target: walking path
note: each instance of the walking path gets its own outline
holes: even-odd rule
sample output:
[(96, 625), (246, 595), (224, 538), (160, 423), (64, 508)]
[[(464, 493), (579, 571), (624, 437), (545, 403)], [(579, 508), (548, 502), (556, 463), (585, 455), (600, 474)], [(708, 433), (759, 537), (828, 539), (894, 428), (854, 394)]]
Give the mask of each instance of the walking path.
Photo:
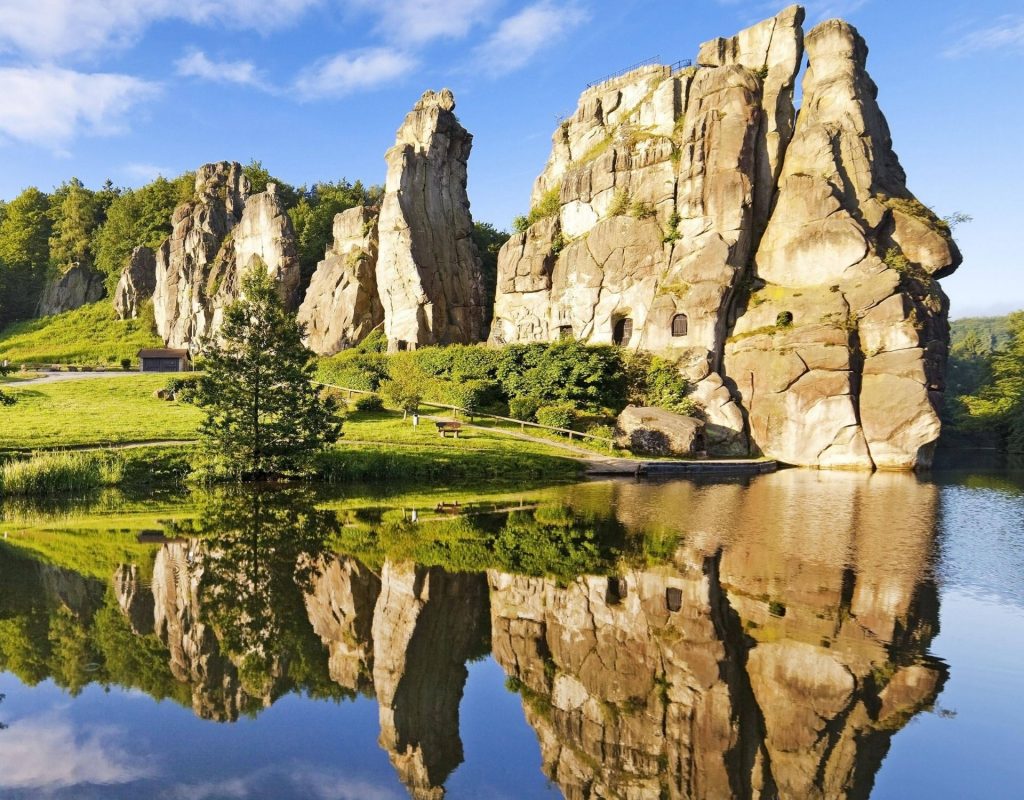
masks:
[(47, 373), (39, 377), (22, 380), (17, 380), (4, 384), (7, 388), (14, 389), (26, 386), (75, 380), (102, 378), (137, 377), (141, 374), (136, 371), (110, 371), (108, 372), (55, 372)]

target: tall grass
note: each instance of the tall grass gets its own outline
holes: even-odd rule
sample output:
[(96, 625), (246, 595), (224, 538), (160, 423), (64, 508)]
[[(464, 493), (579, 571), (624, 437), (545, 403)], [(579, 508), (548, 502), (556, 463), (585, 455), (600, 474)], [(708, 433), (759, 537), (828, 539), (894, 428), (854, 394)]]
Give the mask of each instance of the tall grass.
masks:
[(36, 453), (26, 459), (9, 461), (0, 468), (0, 496), (40, 496), (77, 492), (120, 484), (124, 474), (124, 460), (115, 453), (57, 451), (46, 453)]

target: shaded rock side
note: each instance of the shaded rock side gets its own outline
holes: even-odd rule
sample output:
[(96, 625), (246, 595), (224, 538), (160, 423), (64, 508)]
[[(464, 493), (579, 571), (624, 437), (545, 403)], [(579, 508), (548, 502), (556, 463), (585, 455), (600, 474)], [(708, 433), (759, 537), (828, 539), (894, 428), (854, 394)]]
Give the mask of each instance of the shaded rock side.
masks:
[(660, 408), (628, 405), (618, 416), (615, 430), (616, 444), (636, 454), (659, 456), (690, 456), (703, 449), (704, 443), (703, 431), (704, 425), (702, 420), (677, 414)]
[(137, 635), (145, 635), (153, 633), (154, 629), (155, 614), (154, 597), (141, 580), (139, 565), (120, 564), (113, 577), (113, 588), (119, 607), (126, 618), (133, 633)]
[(50, 280), (45, 287), (39, 303), (37, 316), (43, 317), (67, 312), (102, 299), (106, 293), (103, 275), (84, 264), (74, 264), (61, 274)]
[(383, 322), (383, 310), (377, 290), (376, 271), (378, 248), (377, 210), (360, 206), (336, 214), (333, 225), (333, 240), (323, 260), (319, 262), (298, 312), (298, 321), (306, 325), (306, 345), (318, 354), (329, 355), (357, 344)]
[(463, 761), (463, 750), (459, 732), (459, 705), (468, 673), (465, 666), (467, 659), (485, 652), (487, 613), (486, 578), (482, 575), (450, 574), (439, 568), (427, 568), (409, 563), (399, 564), (388, 561), (381, 570), (381, 592), (374, 614), (372, 633), (374, 654), (373, 677), (380, 713), (380, 746), (386, 750), (402, 782), (416, 800), (436, 800), (444, 796), (444, 783), (451, 772)]
[(485, 294), (480, 260), (471, 236), (473, 226), (466, 189), (468, 160), (473, 140), (454, 115), (455, 101), (448, 89), (438, 92), (426, 91), (397, 132), (396, 143), (386, 154), (388, 170), (379, 221), (379, 253), (376, 269), (376, 281), (384, 311), (384, 328), (391, 350), (434, 344), (471, 343), (485, 339)]
[(154, 314), (158, 333), (171, 347), (196, 347), (199, 339), (213, 332), (213, 297), (217, 295), (226, 269), (220, 250), (225, 240), (241, 219), (249, 192), (249, 183), (237, 161), (202, 165), (196, 172), (194, 198), (175, 209), (172, 219), (172, 233), (157, 250), (156, 283), (154, 294)]
[(153, 297), (156, 286), (156, 255), (150, 247), (140, 246), (133, 249), (119, 279), (114, 296), (114, 309), (120, 319), (130, 319), (138, 317), (142, 304)]
[(776, 203), (754, 260), (756, 290), (747, 300), (726, 350), (725, 371), (748, 414), (750, 436), (760, 451), (791, 464), (824, 467), (907, 469), (928, 465), (940, 430), (939, 409), (948, 343), (947, 300), (935, 279), (954, 270), (961, 259), (946, 225), (909, 193), (885, 120), (876, 102), (877, 89), (865, 70), (867, 46), (854, 27), (834, 19), (818, 26), (805, 37), (809, 64), (803, 87), (803, 106), (783, 166)]

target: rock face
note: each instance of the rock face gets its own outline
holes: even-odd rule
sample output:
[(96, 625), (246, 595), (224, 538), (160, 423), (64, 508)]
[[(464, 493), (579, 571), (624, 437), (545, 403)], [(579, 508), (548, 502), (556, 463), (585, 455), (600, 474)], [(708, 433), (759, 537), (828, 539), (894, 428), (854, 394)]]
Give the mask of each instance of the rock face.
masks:
[(98, 301), (106, 294), (103, 275), (86, 265), (74, 264), (61, 275), (52, 279), (45, 288), (39, 304), (38, 313), (40, 317), (54, 315), (79, 308), (84, 305)]
[(640, 407), (629, 405), (619, 414), (616, 426), (616, 443), (636, 454), (660, 456), (689, 456), (703, 449), (703, 422), (698, 419), (677, 414), (660, 408), (650, 407)]
[(476, 342), (485, 339), (485, 295), (480, 260), (471, 237), (472, 223), (466, 189), (468, 160), (473, 138), (455, 118), (453, 93), (447, 90), (425, 92), (398, 130), (396, 143), (386, 154), (388, 170), (379, 223), (379, 255), (376, 267), (376, 280), (384, 310), (385, 330), (391, 351), (425, 345)]
[(343, 211), (335, 216), (333, 227), (333, 241), (317, 267), (298, 312), (298, 321), (306, 325), (306, 344), (316, 353), (329, 355), (357, 344), (383, 322), (383, 311), (377, 290), (376, 273), (378, 246), (377, 213), (375, 209), (360, 206)]
[(294, 231), (272, 183), (267, 191), (250, 197), (248, 181), (238, 163), (221, 162), (202, 166), (196, 173), (195, 198), (176, 208), (172, 221), (173, 232), (157, 251), (154, 308), (157, 330), (169, 346), (196, 349), (201, 339), (214, 335), (220, 326), (224, 307), (237, 298), (241, 281), (247, 271), (261, 260), (277, 283), (282, 299), (289, 308), (295, 309), (300, 275)]
[(706, 408), (708, 449), (720, 454), (763, 453), (794, 465), (902, 469), (927, 465), (937, 432), (947, 338), (945, 298), (935, 280), (953, 271), (961, 260), (947, 227), (909, 193), (865, 64), (867, 49), (856, 30), (839, 20), (821, 24), (807, 35), (803, 104), (797, 121), (792, 94), (804, 52), (803, 9), (795, 6), (730, 38), (704, 43), (696, 67), (646, 66), (585, 90), (574, 115), (555, 132), (551, 157), (532, 189), (533, 225), (510, 239), (501, 252), (491, 343), (550, 341), (567, 336), (651, 351), (671, 359), (696, 386), (694, 397)]
[(156, 258), (153, 249), (140, 245), (133, 250), (117, 284), (114, 297), (114, 305), (115, 311), (120, 319), (136, 318), (143, 303), (152, 297), (156, 287)]

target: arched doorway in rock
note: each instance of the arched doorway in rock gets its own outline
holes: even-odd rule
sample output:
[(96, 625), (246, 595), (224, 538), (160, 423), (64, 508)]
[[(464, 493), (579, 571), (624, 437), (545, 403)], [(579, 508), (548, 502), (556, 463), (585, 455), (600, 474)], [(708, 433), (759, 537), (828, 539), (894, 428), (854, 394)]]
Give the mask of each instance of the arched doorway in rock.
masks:
[(688, 332), (688, 319), (686, 314), (682, 313), (678, 313), (673, 316), (671, 324), (671, 335), (674, 337), (679, 337), (686, 336)]
[(620, 346), (628, 346), (633, 330), (633, 320), (626, 316), (615, 321), (613, 327), (613, 344)]

